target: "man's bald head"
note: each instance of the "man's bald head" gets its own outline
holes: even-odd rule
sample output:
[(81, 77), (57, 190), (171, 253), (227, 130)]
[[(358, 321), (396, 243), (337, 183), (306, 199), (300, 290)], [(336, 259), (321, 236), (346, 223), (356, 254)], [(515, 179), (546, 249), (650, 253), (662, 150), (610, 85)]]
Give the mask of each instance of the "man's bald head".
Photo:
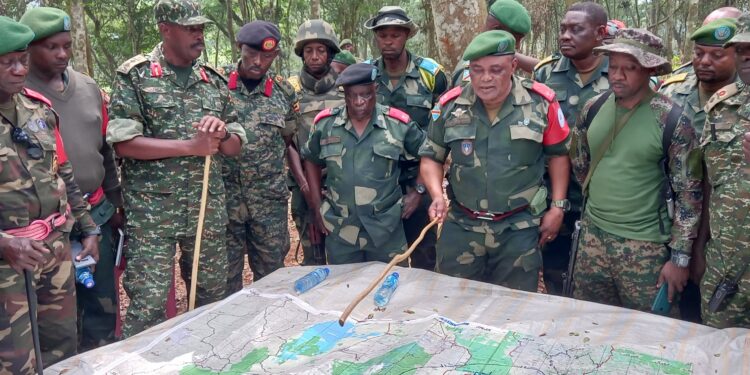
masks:
[(729, 18), (738, 19), (742, 13), (740, 10), (734, 7), (723, 7), (717, 9), (713, 11), (704, 19), (703, 24), (704, 25), (721, 18)]

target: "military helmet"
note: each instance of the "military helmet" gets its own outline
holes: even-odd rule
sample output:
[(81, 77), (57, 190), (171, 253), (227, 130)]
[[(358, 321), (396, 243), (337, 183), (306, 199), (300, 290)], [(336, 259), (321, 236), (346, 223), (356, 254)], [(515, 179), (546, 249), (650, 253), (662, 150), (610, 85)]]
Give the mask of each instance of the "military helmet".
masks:
[(339, 40), (332, 26), (328, 23), (319, 19), (305, 21), (299, 28), (295, 40), (294, 53), (302, 58), (304, 45), (308, 42), (317, 41), (324, 44), (333, 50), (332, 56), (341, 51), (340, 50), (339, 45)]

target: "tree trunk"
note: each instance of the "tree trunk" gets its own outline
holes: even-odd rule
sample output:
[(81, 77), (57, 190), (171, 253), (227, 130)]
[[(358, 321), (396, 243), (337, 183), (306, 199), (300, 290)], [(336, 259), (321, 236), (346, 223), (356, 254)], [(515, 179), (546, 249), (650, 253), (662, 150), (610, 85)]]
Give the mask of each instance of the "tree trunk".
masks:
[(439, 52), (438, 60), (445, 64), (448, 71), (452, 71), (460, 60), (465, 48), (475, 36), (482, 31), (487, 15), (487, 6), (485, 0), (470, 0), (459, 2), (452, 0), (430, 0)]
[(87, 75), (91, 75), (89, 68), (90, 65), (88, 59), (86, 38), (87, 38), (85, 17), (83, 5), (81, 0), (71, 0), (70, 6), (71, 26), (71, 35), (73, 47), (72, 49), (73, 57), (73, 65), (74, 69)]
[(310, 3), (311, 10), (310, 11), (310, 18), (313, 19), (319, 19), (320, 17), (320, 0), (311, 0)]
[(427, 52), (426, 56), (430, 57), (434, 57), (439, 55), (438, 47), (436, 41), (436, 35), (435, 26), (432, 14), (432, 10), (430, 0), (422, 0), (422, 4), (424, 8), (425, 12), (425, 16), (424, 25), (422, 31), (425, 36), (427, 43)]
[(231, 60), (234, 61), (236, 60), (238, 56), (237, 43), (234, 42), (235, 38), (233, 23), (233, 19), (232, 0), (226, 0), (227, 27), (227, 30), (230, 37), (231, 53)]

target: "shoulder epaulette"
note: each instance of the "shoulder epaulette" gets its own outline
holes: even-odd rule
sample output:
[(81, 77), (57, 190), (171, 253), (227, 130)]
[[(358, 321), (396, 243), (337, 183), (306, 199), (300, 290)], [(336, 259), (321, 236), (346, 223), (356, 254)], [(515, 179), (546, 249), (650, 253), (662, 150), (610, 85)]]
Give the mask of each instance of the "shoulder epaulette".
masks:
[(238, 87), (239, 73), (236, 71), (232, 71), (229, 76), (228, 87), (229, 90), (236, 90)]
[(42, 94), (28, 88), (24, 88), (22, 92), (24, 95), (30, 98), (35, 99), (42, 102), (46, 104), (50, 107), (52, 107), (52, 105), (51, 101)]
[(559, 60), (559, 55), (551, 55), (541, 60), (534, 68), (535, 71), (543, 66), (548, 64), (554, 61)]
[(296, 89), (292, 86), (288, 79), (286, 79), (282, 76), (281, 75), (277, 75), (273, 78), (276, 83), (288, 97), (292, 97), (296, 93)]
[(135, 67), (149, 61), (148, 56), (142, 54), (133, 57), (126, 61), (117, 68), (117, 71), (121, 73), (126, 74)]
[(555, 91), (543, 84), (535, 81), (534, 80), (530, 88), (530, 89), (544, 98), (548, 101), (551, 102), (555, 100)]
[(448, 91), (439, 98), (439, 103), (442, 107), (443, 106), (448, 102), (458, 97), (462, 92), (462, 86), (458, 86)]
[(434, 76), (438, 74), (442, 70), (442, 66), (434, 60), (426, 57), (422, 57), (419, 63), (419, 68), (429, 73)]
[(411, 120), (410, 116), (405, 112), (393, 107), (389, 107), (389, 111), (385, 114), (390, 117), (398, 120), (406, 124), (408, 124)]
[(287, 80), (288, 82), (297, 93), (300, 93), (302, 90), (301, 82), (299, 76), (295, 75), (290, 77)]
[(218, 76), (219, 76), (221, 80), (225, 83), (229, 82), (228, 81), (228, 80), (224, 74), (219, 70), (212, 66), (208, 64), (204, 63), (205, 64), (201, 64), (201, 66), (210, 71), (214, 73)]
[(334, 115), (334, 113), (333, 108), (326, 108), (315, 116), (313, 123), (316, 124), (321, 120), (330, 116)]
[(708, 112), (719, 103), (734, 95), (740, 91), (737, 83), (733, 83), (726, 86), (718, 91), (712, 95), (706, 104), (704, 110)]
[(661, 87), (663, 87), (673, 83), (684, 82), (687, 78), (688, 74), (686, 73), (680, 73), (682, 74), (677, 74), (670, 77), (665, 80), (661, 85)]

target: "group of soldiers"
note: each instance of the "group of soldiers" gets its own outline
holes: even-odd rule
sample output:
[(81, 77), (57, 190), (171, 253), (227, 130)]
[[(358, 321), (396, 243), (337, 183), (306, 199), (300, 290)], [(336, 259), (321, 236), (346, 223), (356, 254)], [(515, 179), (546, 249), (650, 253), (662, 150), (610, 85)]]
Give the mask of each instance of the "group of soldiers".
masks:
[[(70, 68), (70, 18), (62, 9), (32, 8), (18, 21), (0, 16), (0, 204), (0, 373), (33, 373), (35, 364), (25, 287), (35, 291), (43, 362), (46, 366), (78, 352), (114, 341), (117, 316), (114, 233), (125, 228), (128, 235), (124, 288), (130, 300), (121, 333), (127, 338), (165, 320), (177, 250), (183, 278), (189, 286), (204, 177), (208, 180), (196, 295), (197, 306), (215, 302), (241, 289), (246, 255), (255, 281), (282, 267), (290, 245), (287, 217), (290, 202), (306, 265), (390, 260), (414, 242), (431, 219), (443, 223), (441, 231), (430, 230), (411, 257), (413, 266), (535, 293), (542, 270), (547, 292), (649, 312), (660, 287), (666, 284), (672, 315), (720, 328), (750, 326), (749, 232), (746, 228), (750, 197), (750, 16), (732, 8), (716, 9), (693, 34), (693, 61), (673, 73), (660, 38), (645, 30), (627, 28), (594, 2), (579, 2), (568, 8), (560, 24), (559, 52), (540, 61), (517, 51), (532, 24), (527, 10), (515, 0), (494, 1), (482, 32), (466, 47), (462, 61), (450, 77), (436, 60), (414, 54), (405, 47), (419, 29), (402, 7), (386, 6), (366, 22), (381, 56), (357, 63), (351, 40), (340, 41), (331, 25), (322, 20), (307, 20), (299, 28), (292, 48), (304, 65), (297, 75), (285, 78), (271, 71), (283, 38), (276, 24), (258, 20), (244, 25), (235, 37), (242, 56), (227, 77), (199, 59), (204, 49), (204, 27), (210, 23), (193, 0), (158, 0), (154, 11), (161, 42), (149, 53), (132, 57), (118, 68), (110, 99), (90, 78)], [(75, 285), (70, 241), (82, 243), (78, 260), (90, 254), (97, 260), (94, 289)], [(31, 273), (32, 285), (26, 285), (23, 273)]]

